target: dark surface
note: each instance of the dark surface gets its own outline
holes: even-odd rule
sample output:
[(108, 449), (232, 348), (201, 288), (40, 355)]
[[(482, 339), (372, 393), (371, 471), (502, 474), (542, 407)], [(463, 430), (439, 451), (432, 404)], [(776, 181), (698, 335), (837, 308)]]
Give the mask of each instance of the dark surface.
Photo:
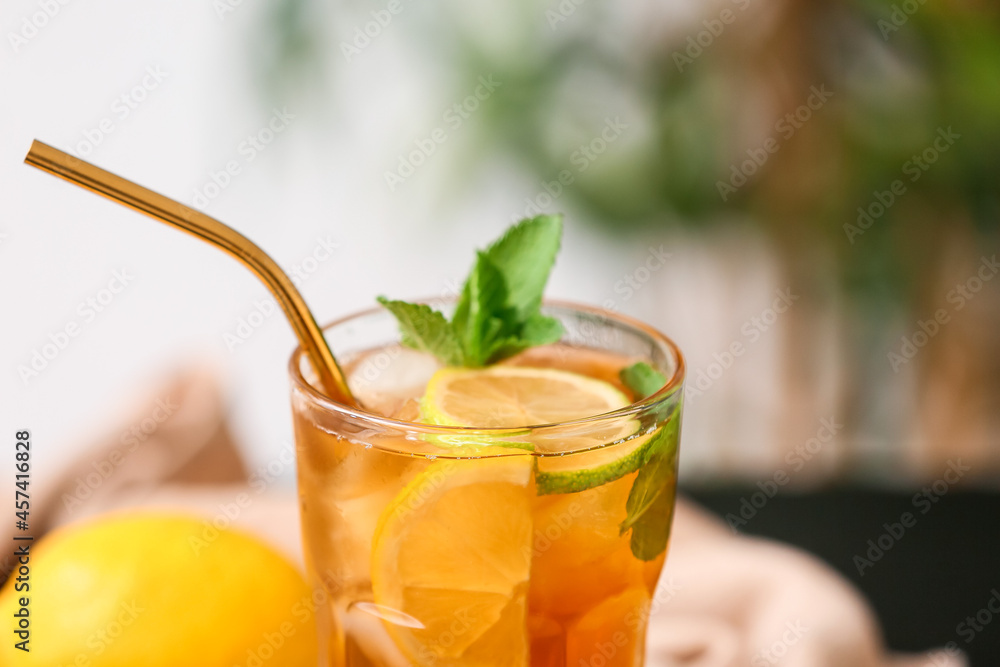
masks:
[[(802, 548), (818, 556), (850, 580), (867, 597), (879, 616), (889, 647), (904, 651), (922, 651), (951, 642), (969, 654), (973, 666), (1000, 666), (1000, 614), (986, 608), (994, 594), (993, 608), (1000, 611), (1000, 494), (948, 491), (931, 503), (928, 497), (914, 503), (914, 493), (891, 493), (854, 488), (845, 488), (801, 495), (778, 494), (762, 503), (763, 494), (756, 497), (760, 508), (738, 527), (741, 532), (780, 540)], [(739, 518), (742, 499), (751, 500), (758, 487), (732, 488), (718, 489), (686, 489), (685, 494), (722, 517)], [(912, 515), (911, 527), (902, 526), (904, 533), (870, 566), (855, 560), (855, 556), (866, 559), (872, 542), (887, 534), (887, 523), (898, 536), (903, 513)], [(979, 615), (978, 632), (965, 619)], [(882, 545), (888, 545), (891, 537), (882, 537)]]

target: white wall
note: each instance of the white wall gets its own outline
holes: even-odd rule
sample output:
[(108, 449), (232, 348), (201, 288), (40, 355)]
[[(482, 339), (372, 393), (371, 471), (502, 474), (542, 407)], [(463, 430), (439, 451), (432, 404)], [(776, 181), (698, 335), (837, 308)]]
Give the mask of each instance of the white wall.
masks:
[[(252, 460), (265, 461), (290, 435), (285, 364), (294, 342), (289, 328), (277, 314), (232, 352), (223, 340), (266, 292), (251, 274), (222, 253), (149, 219), (21, 163), (35, 137), (186, 203), (231, 159), (242, 169), (205, 210), (248, 235), (288, 268), (309, 256), (322, 236), (339, 245), (303, 285), (303, 292), (321, 322), (373, 304), (375, 294), (409, 297), (438, 294), (464, 276), (476, 248), (495, 237), (540, 185), (499, 161), (455, 200), (444, 198), (456, 158), (474, 147), (474, 133), (457, 129), (422, 169), (392, 193), (382, 177), (410, 143), (439, 124), (441, 111), (453, 102), (443, 79), (409, 56), (403, 37), (389, 29), (348, 67), (333, 48), (329, 89), (277, 105), (296, 117), (252, 162), (239, 148), (248, 135), (265, 127), (273, 113), (253, 86), (249, 61), (261, 6), (246, 2), (220, 19), (208, 1), (137, 3), (121, 0), (72, 0), (16, 51), (8, 36), (41, 10), (38, 0), (7, 0), (0, 11), (3, 104), (0, 108), (0, 356), (0, 437), (24, 425), (34, 430), (36, 475), (55, 467), (109, 424), (137, 394), (182, 365), (200, 362), (217, 368), (231, 392), (234, 422)], [(740, 323), (767, 307), (780, 280), (766, 270), (769, 252), (755, 240), (655, 234), (623, 241), (594, 230), (578, 213), (568, 209), (567, 239), (548, 294), (598, 304), (611, 299), (620, 310), (649, 320), (682, 343), (693, 369), (703, 368), (740, 335)], [(726, 467), (770, 470), (781, 338), (777, 333), (762, 340), (686, 417), (684, 465), (694, 473)], [(71, 321), (82, 329), (39, 375), (23, 381), (17, 369)], [(618, 283), (646, 260), (648, 248), (663, 245), (672, 260), (631, 296)], [(100, 291), (119, 269), (135, 277), (92, 322), (77, 307)], [(166, 74), (126, 116), (116, 100), (142, 83), (151, 67)], [(108, 117), (114, 128), (92, 151), (80, 144)], [(752, 400), (736, 396), (734, 388), (749, 386)]]

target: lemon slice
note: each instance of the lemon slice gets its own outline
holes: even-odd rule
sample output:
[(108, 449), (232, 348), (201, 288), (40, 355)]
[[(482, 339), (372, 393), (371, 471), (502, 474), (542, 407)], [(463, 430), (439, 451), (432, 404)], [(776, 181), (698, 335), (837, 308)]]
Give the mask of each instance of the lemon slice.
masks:
[[(446, 368), (437, 371), (430, 381), (420, 407), (422, 420), (439, 425), (491, 428), (516, 428), (531, 425), (566, 422), (610, 412), (630, 405), (628, 397), (609, 383), (569, 371), (547, 368), (497, 366), (485, 369)], [(477, 440), (480, 446), (493, 445), (529, 449), (544, 455), (537, 460), (538, 494), (570, 493), (582, 491), (619, 478), (638, 469), (644, 461), (649, 436), (634, 437), (639, 425), (633, 420), (618, 420), (607, 425), (578, 427), (555, 427), (544, 432), (516, 435), (505, 439)], [(441, 445), (475, 447), (476, 436), (435, 436)], [(575, 452), (564, 456), (551, 455)]]
[(572, 372), (548, 368), (496, 366), (484, 369), (445, 368), (437, 371), (429, 382), (420, 407), (422, 417), (425, 422), (438, 425), (490, 428), (514, 428), (571, 421), (606, 413), (629, 405), (630, 401), (623, 393), (609, 383)]
[(372, 557), (372, 585), (375, 604), (396, 613), (383, 615), (383, 623), (399, 648), (413, 665), (526, 667), (528, 663), (528, 639), (526, 635), (526, 602), (531, 560), (532, 519), (530, 514), (532, 464), (528, 455), (519, 455), (487, 459), (438, 461), (412, 480), (384, 511), (374, 534)]

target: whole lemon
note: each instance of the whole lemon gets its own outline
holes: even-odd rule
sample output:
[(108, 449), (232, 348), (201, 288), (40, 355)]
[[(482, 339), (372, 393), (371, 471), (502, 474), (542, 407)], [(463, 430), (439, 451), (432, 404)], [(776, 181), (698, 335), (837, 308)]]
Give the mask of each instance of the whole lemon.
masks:
[[(285, 667), (312, 667), (318, 664), (313, 592), (295, 567), (280, 555), (254, 537), (232, 530), (217, 531), (198, 518), (169, 514), (138, 512), (103, 518), (59, 529), (31, 548), (27, 591), (15, 591), (18, 574), (11, 575), (0, 594), (0, 611), (6, 639), (0, 643), (0, 665), (60, 667), (168, 667), (230, 667), (268, 664)], [(10, 633), (23, 597), (29, 599), (30, 652), (16, 649)]]

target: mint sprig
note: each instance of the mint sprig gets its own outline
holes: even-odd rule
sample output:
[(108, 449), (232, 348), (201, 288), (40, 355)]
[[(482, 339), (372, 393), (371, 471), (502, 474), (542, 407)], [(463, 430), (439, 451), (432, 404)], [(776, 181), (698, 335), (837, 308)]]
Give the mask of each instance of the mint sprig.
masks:
[(404, 345), (433, 354), (444, 364), (452, 366), (481, 367), (495, 363), (531, 347), (557, 342), (564, 333), (559, 320), (540, 314), (543, 291), (560, 245), (562, 229), (561, 216), (541, 215), (519, 222), (485, 250), (478, 252), (475, 264), (465, 283), (451, 320), (429, 306), (378, 297), (378, 301), (398, 319)]
[[(667, 547), (675, 501), (676, 481), (675, 477), (680, 409), (679, 403), (649, 444), (647, 458), (634, 481), (626, 503), (626, 517), (620, 524), (620, 534), (631, 530), (630, 545), (633, 555), (643, 561), (655, 560)], [(630, 390), (638, 401), (655, 393), (663, 387), (667, 380), (663, 374), (645, 362), (639, 362), (620, 370), (619, 377)]]

